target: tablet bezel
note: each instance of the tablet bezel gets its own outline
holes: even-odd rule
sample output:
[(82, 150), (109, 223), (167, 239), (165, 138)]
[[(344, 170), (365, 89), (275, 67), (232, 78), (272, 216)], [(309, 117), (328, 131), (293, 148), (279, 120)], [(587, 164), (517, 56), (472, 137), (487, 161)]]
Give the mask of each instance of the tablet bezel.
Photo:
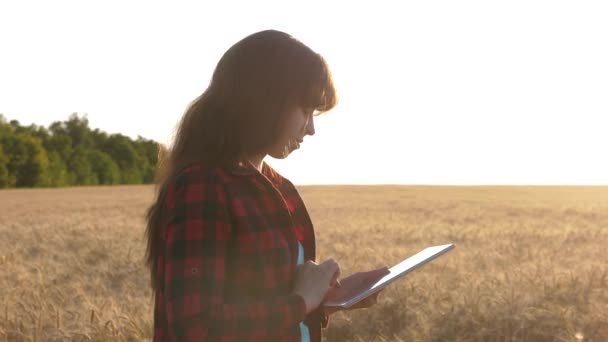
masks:
[(451, 250), (455, 247), (455, 244), (451, 243), (449, 244), (431, 246), (426, 248), (395, 265), (389, 269), (390, 273), (376, 282), (369, 289), (346, 301), (339, 303), (323, 303), (324, 307), (331, 308), (338, 308), (347, 309), (363, 299), (377, 292), (416, 269)]

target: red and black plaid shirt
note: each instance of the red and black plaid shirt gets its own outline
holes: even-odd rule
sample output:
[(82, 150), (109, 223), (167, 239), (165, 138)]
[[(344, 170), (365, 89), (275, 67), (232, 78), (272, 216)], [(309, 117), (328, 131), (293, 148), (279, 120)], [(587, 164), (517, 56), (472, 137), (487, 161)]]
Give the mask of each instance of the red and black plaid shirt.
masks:
[(220, 167), (205, 170), (199, 163), (192, 165), (183, 170), (168, 187), (163, 212), (161, 251), (157, 259), (158, 271), (156, 281), (154, 320), (154, 341), (300, 341), (299, 323), (304, 320), (309, 327), (312, 341), (321, 341), (321, 327), (327, 325), (328, 318), (319, 309), (306, 316), (305, 303), (301, 297), (291, 293), (295, 279), (299, 240), (303, 244), (305, 260), (315, 260), (315, 242), (313, 226), (303, 202), (294, 185), (265, 163), (261, 174), (252, 164), (231, 168)]

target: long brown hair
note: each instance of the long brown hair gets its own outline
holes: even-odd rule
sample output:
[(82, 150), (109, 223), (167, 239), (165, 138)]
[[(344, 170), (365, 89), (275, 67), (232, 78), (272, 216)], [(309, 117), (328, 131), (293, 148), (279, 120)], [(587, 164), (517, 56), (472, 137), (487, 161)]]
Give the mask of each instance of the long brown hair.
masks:
[(323, 57), (296, 39), (283, 32), (272, 30), (266, 30), (247, 36), (228, 49), (218, 62), (209, 85), (205, 91), (191, 103), (181, 120), (170, 148), (161, 150), (157, 169), (155, 201), (148, 209), (146, 234), (147, 246), (145, 261), (151, 273), (151, 288), (156, 291), (157, 257), (160, 251), (162, 210), (167, 185), (184, 167), (197, 162), (209, 167), (231, 164), (261, 153), (274, 143), (281, 129), (283, 115), (287, 109), (297, 106), (316, 109), (320, 114), (336, 106), (336, 93), (328, 66)]

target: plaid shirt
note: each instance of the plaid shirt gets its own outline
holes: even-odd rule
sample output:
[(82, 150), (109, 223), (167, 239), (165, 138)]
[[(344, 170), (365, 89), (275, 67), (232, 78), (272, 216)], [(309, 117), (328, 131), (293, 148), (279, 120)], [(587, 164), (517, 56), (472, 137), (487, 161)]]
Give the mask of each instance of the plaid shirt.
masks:
[(319, 308), (307, 316), (303, 298), (291, 293), (295, 280), (298, 249), (297, 240), (303, 244), (305, 260), (315, 260), (315, 242), (313, 226), (303, 202), (294, 185), (265, 163), (261, 174), (249, 162), (246, 166), (220, 167), (205, 170), (197, 163), (183, 170), (167, 188), (163, 211), (161, 252), (157, 259), (158, 268), (154, 315), (154, 341), (300, 341), (299, 323), (304, 320), (309, 327), (312, 342), (321, 341), (321, 327), (327, 327), (328, 318)]

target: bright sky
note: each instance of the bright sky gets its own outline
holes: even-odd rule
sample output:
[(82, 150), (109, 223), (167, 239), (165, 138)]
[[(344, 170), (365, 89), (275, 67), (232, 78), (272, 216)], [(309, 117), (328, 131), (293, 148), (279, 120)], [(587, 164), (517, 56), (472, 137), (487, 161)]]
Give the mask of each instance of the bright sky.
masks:
[(270, 28), (286, 31), (325, 56), (333, 72), (340, 97), (339, 107), (316, 121), (317, 135), (306, 138), (304, 144), (285, 161), (266, 160), (297, 184), (357, 183), (362, 184), (608, 184), (608, 125), (608, 2), (604, 1), (396, 1), (392, 2), (314, 1), (189, 1), (0, 1), (0, 113), (23, 124), (35, 123), (47, 126), (53, 121), (66, 119), (71, 112), (87, 113), (91, 126), (112, 133), (119, 132), (134, 137), (138, 135), (166, 143), (189, 102), (203, 91), (219, 58), (228, 47), (250, 33)]

